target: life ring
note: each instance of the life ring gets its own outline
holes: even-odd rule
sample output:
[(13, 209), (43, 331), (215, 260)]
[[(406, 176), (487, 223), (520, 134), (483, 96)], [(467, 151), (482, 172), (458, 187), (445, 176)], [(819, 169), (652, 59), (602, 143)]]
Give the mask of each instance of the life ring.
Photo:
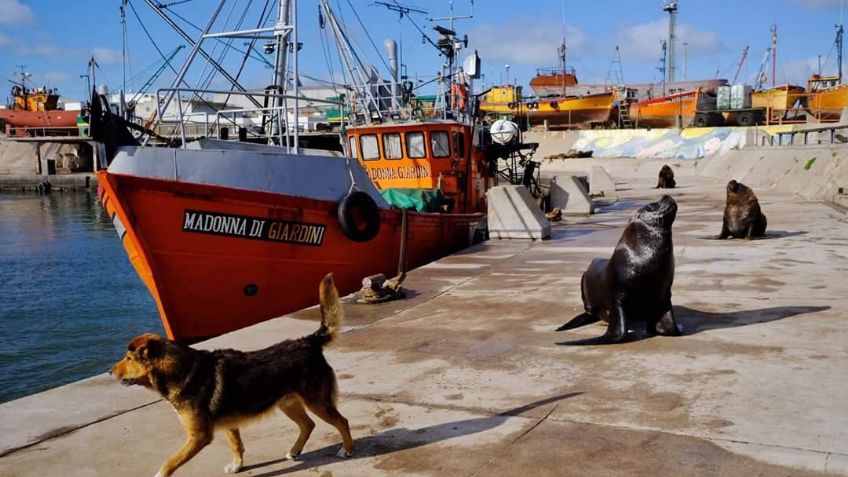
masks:
[(373, 198), (365, 192), (359, 191), (353, 191), (342, 199), (339, 203), (338, 208), (338, 218), (341, 229), (348, 238), (356, 242), (365, 242), (371, 240), (378, 234), (381, 225), (380, 214), (380, 210)]

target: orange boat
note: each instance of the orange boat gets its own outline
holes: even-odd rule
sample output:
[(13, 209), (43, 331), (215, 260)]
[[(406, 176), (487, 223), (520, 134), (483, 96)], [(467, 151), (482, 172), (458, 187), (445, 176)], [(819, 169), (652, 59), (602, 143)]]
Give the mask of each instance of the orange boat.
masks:
[[(317, 282), (331, 271), (342, 294), (357, 291), (364, 276), (380, 273), (392, 276), (399, 270), (419, 266), (471, 245), (485, 208), (484, 195), (492, 180), (482, 175), (482, 152), (472, 145), (472, 125), (447, 120), (348, 128), (348, 144), (357, 160), (331, 151), (303, 150), (296, 154), (279, 147), (203, 139), (183, 148), (119, 146), (108, 169), (98, 172), (104, 206), (114, 223), (131, 262), (154, 298), (169, 338), (192, 341), (224, 333), (317, 303)], [(391, 206), (380, 192), (418, 191), (430, 193), (431, 212), (405, 211)]]
[(686, 127), (691, 124), (697, 109), (715, 109), (715, 104), (707, 108), (698, 108), (704, 97), (704, 92), (700, 87), (695, 90), (677, 93), (630, 104), (629, 116), (637, 128), (653, 128)]
[(822, 122), (833, 122), (839, 120), (843, 109), (848, 108), (848, 85), (841, 84), (839, 76), (827, 76), (813, 75), (808, 82), (808, 109), (815, 119)]
[(0, 121), (7, 123), (6, 134), (16, 136), (32, 135), (34, 132), (48, 135), (66, 133), (71, 129), (76, 133), (77, 119), (81, 110), (67, 110), (59, 109), (58, 102), (60, 96), (56, 89), (41, 88), (31, 89), (26, 86), (27, 74), (22, 73), (19, 82), (12, 82), (11, 96), (14, 100), (7, 109), (0, 109)]

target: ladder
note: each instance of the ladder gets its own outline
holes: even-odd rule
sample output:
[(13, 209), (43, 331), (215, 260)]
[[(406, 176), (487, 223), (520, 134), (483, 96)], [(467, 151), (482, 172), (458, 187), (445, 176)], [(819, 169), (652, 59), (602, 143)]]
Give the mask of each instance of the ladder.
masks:
[(620, 101), (618, 108), (619, 124), (620, 128), (625, 129), (631, 129), (633, 126), (630, 118), (629, 111), (629, 103), (625, 101)]

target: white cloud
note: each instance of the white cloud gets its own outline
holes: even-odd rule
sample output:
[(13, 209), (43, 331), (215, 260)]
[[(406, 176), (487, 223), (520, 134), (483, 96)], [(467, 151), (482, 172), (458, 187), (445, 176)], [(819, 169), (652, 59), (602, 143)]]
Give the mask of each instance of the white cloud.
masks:
[[(807, 82), (811, 75), (819, 72), (818, 57), (809, 57), (805, 59), (799, 59), (783, 62), (779, 62), (777, 70), (777, 84), (789, 83), (797, 85), (806, 86)], [(835, 75), (837, 71), (836, 62), (832, 60), (822, 64), (822, 73), (824, 76)], [(845, 75), (848, 64), (843, 65), (843, 75)], [(767, 68), (767, 74), (771, 75), (771, 67)], [(769, 78), (766, 84), (771, 86), (771, 79)]]
[(9, 25), (29, 24), (35, 21), (35, 16), (30, 8), (26, 5), (22, 4), (17, 0), (0, 0), (0, 21), (0, 25), (4, 24)]
[[(530, 65), (534, 66), (557, 65), (557, 50), (562, 38), (562, 27), (557, 23), (526, 19), (515, 19), (505, 25), (483, 24), (472, 29), (469, 33), (469, 49), (477, 49), (484, 62), (499, 61), (507, 63)], [(565, 35), (568, 48), (567, 55), (577, 54), (587, 47), (586, 34), (576, 27), (566, 26)]]
[[(668, 31), (668, 21), (664, 19), (659, 19), (651, 22), (627, 27), (618, 32), (617, 38), (623, 61), (651, 61), (658, 62), (662, 55), (661, 41), (667, 39)], [(676, 30), (676, 55), (680, 58), (683, 52), (683, 42), (687, 43), (687, 56), (694, 57), (719, 52), (726, 49), (716, 32), (700, 30), (684, 24), (678, 24)]]
[(99, 64), (104, 65), (111, 64), (120, 63), (122, 59), (122, 55), (121, 51), (116, 50), (102, 47), (96, 47), (91, 49), (91, 53)]
[(51, 42), (47, 41), (31, 42), (22, 40), (21, 38), (9, 36), (0, 32), (0, 47), (11, 51), (22, 56), (34, 56), (57, 57), (60, 51)]

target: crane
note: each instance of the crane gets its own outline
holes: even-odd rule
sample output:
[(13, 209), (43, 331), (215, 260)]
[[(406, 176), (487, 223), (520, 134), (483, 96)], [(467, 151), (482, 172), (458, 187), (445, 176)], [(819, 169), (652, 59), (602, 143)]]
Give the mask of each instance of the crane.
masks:
[(748, 54), (749, 49), (749, 45), (746, 45), (742, 53), (732, 84), (736, 84), (738, 78), (743, 66)]

